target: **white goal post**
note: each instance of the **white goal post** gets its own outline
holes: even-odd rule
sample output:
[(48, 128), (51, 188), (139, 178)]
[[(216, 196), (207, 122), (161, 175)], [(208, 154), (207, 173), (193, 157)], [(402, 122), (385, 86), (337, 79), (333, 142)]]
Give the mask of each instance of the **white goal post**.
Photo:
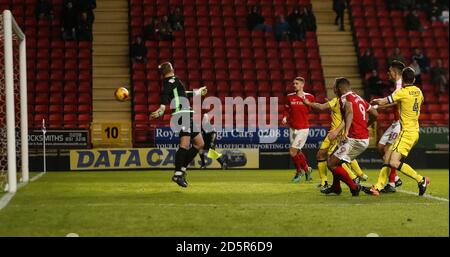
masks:
[[(7, 191), (14, 194), (17, 190), (17, 164), (19, 163), (22, 172), (21, 181), (25, 183), (29, 181), (28, 150), (28, 125), (27, 102), (27, 91), (26, 40), (25, 35), (16, 22), (12, 14), (9, 10), (4, 10), (1, 17), (2, 34), (1, 39), (3, 42), (4, 49), (0, 49), (3, 53), (4, 59), (4, 75), (4, 83), (6, 114), (6, 127), (7, 149), (6, 153), (7, 157)], [(14, 74), (16, 69), (17, 73), (17, 63), (14, 63), (14, 51), (18, 49), (14, 49), (13, 40), (17, 40), (19, 44), (18, 50), (19, 60), (18, 74)], [(19, 156), (16, 156), (16, 132), (16, 127), (20, 127), (20, 145), (21, 147)], [(20, 126), (16, 125), (17, 118), (16, 107), (20, 104)], [(15, 89), (14, 81), (15, 77), (19, 76), (19, 90)], [(20, 103), (16, 103), (18, 95), (20, 95)], [(1, 149), (4, 155), (6, 149)], [(17, 157), (22, 160), (17, 163)]]

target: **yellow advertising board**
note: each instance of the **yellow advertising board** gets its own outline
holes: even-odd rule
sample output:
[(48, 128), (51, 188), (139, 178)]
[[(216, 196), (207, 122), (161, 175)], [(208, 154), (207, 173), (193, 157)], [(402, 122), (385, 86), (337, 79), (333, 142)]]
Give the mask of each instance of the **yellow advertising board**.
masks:
[(130, 147), (132, 143), (131, 138), (132, 138), (131, 131), (131, 122), (103, 122), (99, 123), (93, 123), (91, 127), (92, 143), (95, 147)]
[[(174, 168), (175, 164), (175, 156), (177, 149), (141, 148), (108, 148), (103, 149), (81, 150), (70, 150), (70, 166), (71, 170), (98, 170), (151, 169)], [(253, 169), (259, 168), (259, 149), (219, 149), (218, 152), (222, 153), (230, 169), (236, 168)], [(207, 158), (206, 163), (207, 168), (220, 168), (220, 164), (215, 160)], [(198, 154), (189, 167), (199, 168), (201, 163)]]

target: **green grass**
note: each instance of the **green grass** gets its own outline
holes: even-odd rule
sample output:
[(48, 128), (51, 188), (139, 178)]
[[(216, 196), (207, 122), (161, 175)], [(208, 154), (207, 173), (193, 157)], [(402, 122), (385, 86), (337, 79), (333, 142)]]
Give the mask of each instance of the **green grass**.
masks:
[[(371, 197), (363, 193), (358, 197), (351, 197), (347, 187), (340, 196), (327, 196), (320, 193), (316, 187), (318, 181), (317, 170), (313, 174), (313, 183), (291, 184), (292, 171), (280, 170), (275, 171), (191, 171), (188, 177), (189, 187), (184, 190), (169, 180), (173, 172), (163, 171), (99, 172), (78, 172), (48, 173), (38, 180), (22, 188), (8, 205), (0, 211), (0, 236), (63, 236), (72, 232), (84, 236), (365, 236), (369, 233), (376, 233), (382, 236), (449, 236), (449, 202), (400, 193)], [(448, 199), (449, 181), (449, 170), (420, 170), (419, 172), (432, 178), (428, 194)], [(404, 183), (401, 189), (417, 193), (417, 183), (402, 175)], [(375, 181), (378, 171), (367, 171), (371, 183)]]

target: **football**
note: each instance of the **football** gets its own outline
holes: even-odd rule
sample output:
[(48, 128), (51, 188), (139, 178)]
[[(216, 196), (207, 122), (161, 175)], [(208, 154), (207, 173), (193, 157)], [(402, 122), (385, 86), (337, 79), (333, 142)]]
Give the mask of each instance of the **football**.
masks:
[(122, 101), (120, 102), (126, 101), (130, 99), (129, 90), (127, 88), (123, 87), (120, 87), (116, 89), (114, 93), (115, 99), (118, 101)]

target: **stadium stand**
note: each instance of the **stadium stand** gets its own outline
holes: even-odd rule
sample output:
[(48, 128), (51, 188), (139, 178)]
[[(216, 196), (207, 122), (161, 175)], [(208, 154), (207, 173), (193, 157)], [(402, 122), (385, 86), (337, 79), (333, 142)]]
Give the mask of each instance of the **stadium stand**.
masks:
[[(277, 15), (283, 14), (287, 16), (295, 5), (310, 6), (310, 0), (293, 1), (289, 0), (267, 1), (248, 0), (244, 1), (190, 0), (153, 1), (149, 0), (130, 0), (130, 40), (143, 33), (144, 26), (154, 17), (160, 18), (178, 5), (182, 4), (184, 19), (184, 31), (173, 31), (174, 41), (147, 41), (148, 53), (148, 60), (146, 64), (135, 63), (131, 68), (131, 73), (134, 95), (133, 122), (135, 146), (148, 145), (152, 139), (152, 128), (168, 122), (170, 116), (166, 115), (159, 121), (148, 122), (148, 114), (158, 107), (161, 82), (156, 66), (163, 61), (173, 61), (177, 76), (190, 88), (197, 88), (203, 85), (208, 87), (209, 94), (222, 99), (227, 96), (242, 96), (279, 97), (279, 113), (283, 111), (282, 104), (294, 77), (303, 76), (307, 81), (305, 90), (314, 94), (319, 101), (325, 98), (325, 89), (320, 57), (315, 32), (307, 32), (306, 41), (278, 42), (272, 32), (248, 31), (246, 17), (251, 6), (256, 4), (260, 6), (266, 24), (273, 25)], [(328, 114), (312, 114), (314, 120), (312, 125), (323, 124), (329, 119)], [(315, 119), (321, 117), (323, 121)]]
[(27, 45), (28, 104), (30, 128), (41, 128), (42, 119), (46, 119), (48, 128), (88, 128), (92, 118), (92, 43), (88, 41), (64, 41), (61, 37), (60, 17), (63, 4), (63, 0), (52, 0), (54, 15), (53, 19), (36, 19), (35, 10), (36, 0), (0, 0), (0, 10), (7, 9), (11, 10), (17, 22), (26, 35)]
[[(368, 48), (372, 48), (378, 63), (378, 74), (383, 81), (388, 80), (386, 72), (387, 70), (387, 57), (392, 53), (394, 48), (399, 47), (409, 66), (413, 51), (417, 47), (423, 49), (430, 61), (432, 67), (438, 58), (442, 59), (443, 66), (448, 69), (449, 47), (448, 48), (449, 27), (448, 23), (437, 21), (432, 22), (428, 20), (425, 11), (418, 11), (421, 24), (426, 28), (424, 32), (414, 31), (410, 31), (406, 30), (405, 17), (408, 11), (388, 10), (386, 5), (386, 1), (350, 0), (350, 11), (355, 40), (360, 55)], [(430, 73), (422, 73), (422, 83), (421, 87), (423, 91), (426, 103), (421, 113), (420, 119), (421, 125), (448, 125), (448, 88), (446, 93), (441, 93), (438, 87), (431, 85)], [(380, 128), (386, 128), (392, 119), (391, 115), (389, 111), (381, 113), (378, 119)], [(367, 78), (367, 74), (362, 74), (362, 76)]]

